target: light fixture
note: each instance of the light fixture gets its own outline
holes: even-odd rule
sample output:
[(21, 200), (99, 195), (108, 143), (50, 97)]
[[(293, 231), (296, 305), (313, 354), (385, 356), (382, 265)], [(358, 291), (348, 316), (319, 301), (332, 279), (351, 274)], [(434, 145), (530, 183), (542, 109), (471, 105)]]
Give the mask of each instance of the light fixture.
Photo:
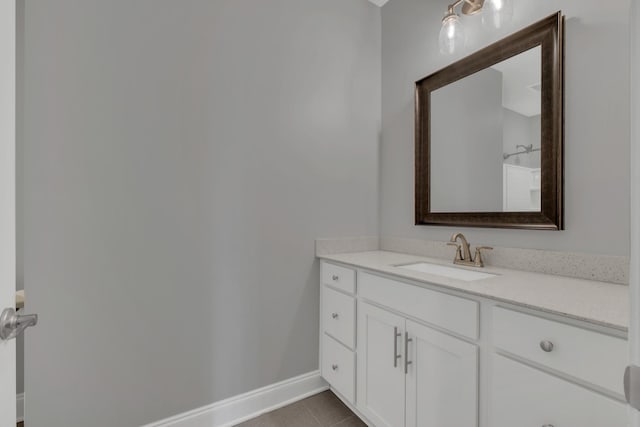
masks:
[(446, 54), (453, 54), (455, 51), (464, 46), (466, 39), (463, 26), (460, 20), (460, 16), (456, 13), (455, 8), (462, 5), (461, 10), (464, 15), (475, 15), (482, 11), (484, 25), (491, 28), (500, 28), (506, 24), (511, 18), (513, 14), (513, 7), (512, 0), (458, 0), (449, 6), (446, 14), (442, 21), (442, 26), (439, 37), (439, 45), (441, 53)]
[(509, 23), (513, 15), (513, 1), (509, 0), (486, 0), (484, 10), (482, 16), (483, 26), (493, 29), (498, 29)]
[(446, 54), (452, 54), (459, 48), (464, 45), (466, 37), (464, 33), (464, 29), (459, 17), (455, 12), (451, 6), (446, 16), (444, 17), (439, 37), (439, 44), (441, 53)]

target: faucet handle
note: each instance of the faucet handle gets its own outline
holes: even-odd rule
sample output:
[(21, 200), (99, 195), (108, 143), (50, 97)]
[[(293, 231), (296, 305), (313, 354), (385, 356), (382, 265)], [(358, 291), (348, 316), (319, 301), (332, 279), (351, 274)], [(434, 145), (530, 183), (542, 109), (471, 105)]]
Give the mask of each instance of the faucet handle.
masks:
[(480, 247), (476, 247), (474, 261), (475, 266), (480, 267), (484, 267), (484, 263), (482, 257), (482, 251), (485, 250), (493, 250), (493, 247), (485, 246), (478, 246)]
[(462, 260), (462, 245), (456, 242), (447, 242), (447, 245), (450, 246), (455, 246), (456, 248), (456, 253), (454, 261), (458, 261)]

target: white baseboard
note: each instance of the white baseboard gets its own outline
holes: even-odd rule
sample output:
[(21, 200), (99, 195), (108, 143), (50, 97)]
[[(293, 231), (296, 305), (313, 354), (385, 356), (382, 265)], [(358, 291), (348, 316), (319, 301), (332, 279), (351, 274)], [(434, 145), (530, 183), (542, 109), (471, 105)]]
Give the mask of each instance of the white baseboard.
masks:
[(319, 371), (315, 371), (303, 375), (236, 396), (144, 426), (145, 427), (229, 427), (266, 413), (328, 389), (328, 385), (322, 378)]
[(16, 397), (17, 420), (19, 422), (24, 421), (24, 393), (20, 393)]

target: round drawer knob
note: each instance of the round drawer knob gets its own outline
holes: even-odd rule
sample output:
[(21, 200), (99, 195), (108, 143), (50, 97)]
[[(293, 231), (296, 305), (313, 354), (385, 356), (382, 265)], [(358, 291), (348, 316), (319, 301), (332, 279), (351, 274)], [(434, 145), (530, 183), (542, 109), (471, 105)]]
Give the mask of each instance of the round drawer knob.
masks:
[(339, 316), (338, 313), (332, 313), (332, 315), (331, 315), (333, 319), (338, 319)]
[(335, 371), (339, 370), (338, 369), (338, 365), (337, 364), (333, 364), (332, 366), (332, 370)]
[[(550, 341), (546, 340), (540, 342), (540, 348), (544, 351), (548, 353), (552, 352), (554, 348), (554, 344)], [(547, 426), (542, 426), (545, 427), (554, 427), (550, 425), (545, 425)]]

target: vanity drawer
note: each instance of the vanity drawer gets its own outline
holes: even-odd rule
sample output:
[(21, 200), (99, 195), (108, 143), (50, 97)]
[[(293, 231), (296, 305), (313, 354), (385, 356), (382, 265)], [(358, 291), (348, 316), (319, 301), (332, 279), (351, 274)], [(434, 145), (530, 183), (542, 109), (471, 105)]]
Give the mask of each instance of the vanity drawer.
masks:
[(355, 403), (355, 354), (327, 335), (323, 334), (322, 365), (322, 376), (332, 387), (346, 398), (351, 403)]
[(355, 349), (355, 298), (341, 293), (323, 285), (323, 331), (352, 349)]
[(434, 325), (472, 339), (478, 339), (479, 333), (479, 306), (478, 302), (419, 287), (361, 272), (358, 277), (359, 287), (359, 295), (371, 301)]
[(567, 427), (625, 427), (627, 423), (627, 413), (625, 405), (617, 401), (499, 355), (493, 354), (493, 374), (491, 390), (490, 427), (539, 427), (544, 426)]
[(494, 344), (497, 348), (617, 393), (623, 396), (623, 374), (628, 362), (628, 345), (626, 340), (596, 332), (494, 306), (493, 313)]
[(351, 294), (355, 294), (355, 271), (351, 269), (324, 262), (322, 264), (322, 283), (336, 288)]

